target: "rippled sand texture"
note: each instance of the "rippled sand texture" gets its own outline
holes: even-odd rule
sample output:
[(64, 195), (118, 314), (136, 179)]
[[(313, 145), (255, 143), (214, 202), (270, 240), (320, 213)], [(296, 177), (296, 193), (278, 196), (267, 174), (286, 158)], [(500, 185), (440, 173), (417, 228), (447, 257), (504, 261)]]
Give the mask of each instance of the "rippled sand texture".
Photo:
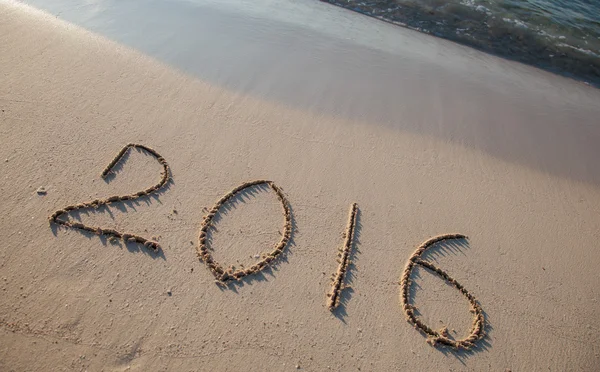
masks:
[[(0, 6), (0, 144), (0, 232), (0, 370), (278, 371), (299, 370), (592, 370), (600, 363), (599, 250), (600, 191), (598, 187), (598, 98), (596, 91), (561, 78), (475, 53), (465, 56), (463, 48), (371, 20), (349, 16), (354, 25), (390, 36), (413, 54), (380, 54), (331, 34), (314, 40), (308, 31), (294, 42), (299, 60), (280, 65), (272, 79), (294, 72), (312, 57), (322, 57), (314, 81), (303, 75), (289, 77), (298, 85), (283, 87), (265, 78), (272, 95), (234, 89), (178, 71), (151, 58), (23, 6), (2, 2)], [(269, 179), (282, 189), (293, 215), (290, 241), (271, 267), (223, 287), (196, 254), (201, 220), (224, 194), (247, 181)], [(470, 236), (468, 241), (430, 247), (422, 258), (450, 275), (474, 296), (485, 313), (486, 335), (470, 352), (429, 346), (426, 337), (408, 323), (400, 303), (400, 277), (411, 254), (425, 240), (448, 231)], [(213, 217), (210, 253), (223, 267), (251, 267), (283, 237), (282, 204), (275, 193), (265, 188), (253, 188), (228, 199)], [(162, 250), (158, 254), (137, 244), (49, 226), (48, 215), (65, 206), (143, 190), (160, 178), (161, 164), (143, 152), (132, 151), (106, 183), (100, 173), (127, 142), (154, 148), (168, 163), (173, 179), (161, 192), (109, 206), (108, 210), (70, 213), (72, 220), (156, 239)], [(424, 268), (412, 269), (410, 299), (423, 323), (457, 340), (468, 336), (474, 319), (464, 295)], [(331, 314), (325, 302), (350, 206), (354, 201), (361, 207), (355, 223), (353, 255), (339, 307)], [(370, 79), (354, 73), (358, 54), (371, 60)], [(339, 63), (338, 46), (344, 45), (350, 64)], [(305, 54), (313, 45), (332, 45), (316, 55)], [(364, 94), (352, 104), (347, 99), (362, 86)], [(295, 34), (291, 32), (272, 37), (280, 44)], [(211, 54), (216, 65), (227, 53)], [(283, 90), (290, 94), (280, 100), (272, 97)], [(242, 72), (228, 69), (232, 79)]]

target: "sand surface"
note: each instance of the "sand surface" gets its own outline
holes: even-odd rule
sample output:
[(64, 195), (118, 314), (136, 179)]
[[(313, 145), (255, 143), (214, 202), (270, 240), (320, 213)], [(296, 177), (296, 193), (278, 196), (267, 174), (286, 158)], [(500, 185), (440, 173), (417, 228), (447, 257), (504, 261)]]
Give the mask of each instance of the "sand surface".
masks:
[(560, 176), (600, 185), (600, 176), (597, 119), (600, 115), (600, 91), (531, 67), (514, 63), (430, 36), (395, 26), (315, 0), (220, 0), (164, 0), (134, 1), (94, 0), (26, 0), (58, 17), (140, 51), (206, 82), (304, 111), (380, 125), (410, 133), (432, 137), (476, 149), (501, 159)]
[[(453, 100), (466, 96), (497, 110), (493, 119), (524, 127), (525, 142), (547, 137), (571, 150), (562, 167), (584, 165), (581, 173), (555, 172), (499, 157), (475, 147), (418, 131), (402, 130), (362, 117), (301, 108), (230, 90), (177, 71), (146, 56), (78, 28), (12, 3), (0, 3), (0, 165), (2, 180), (0, 188), (0, 370), (104, 370), (109, 371), (282, 370), (425, 370), (594, 370), (600, 362), (599, 248), (600, 194), (595, 152), (587, 143), (599, 143), (598, 107), (583, 103), (600, 102), (597, 91), (559, 77), (518, 75), (519, 66), (488, 74), (481, 84), (503, 87), (474, 97), (470, 84), (460, 85), (450, 68), (420, 79), (429, 87), (453, 83), (458, 96), (440, 95), (418, 103), (398, 118), (406, 126), (418, 126), (426, 112), (437, 117), (440, 128), (449, 116), (456, 126), (485, 125), (490, 110), (471, 112), (460, 121), (461, 106), (450, 112)], [(294, 213), (293, 240), (273, 268), (223, 290), (195, 253), (200, 221), (217, 199), (244, 181), (268, 178), (284, 189)], [(429, 258), (450, 273), (475, 295), (485, 311), (488, 335), (470, 352), (433, 348), (405, 320), (399, 304), (399, 277), (416, 246), (430, 237), (450, 231), (469, 235), (469, 243), (439, 247)], [(101, 197), (134, 192), (156, 182), (161, 167), (150, 157), (134, 151), (110, 184), (99, 178), (102, 170), (126, 143), (142, 143), (155, 149), (172, 165), (173, 183), (158, 196), (112, 207), (109, 213), (80, 214), (81, 221), (158, 238), (163, 248), (158, 255), (133, 244), (115, 243), (76, 231), (52, 228), (47, 217), (60, 207)], [(228, 264), (249, 265), (278, 241), (283, 228), (280, 204), (272, 192), (260, 191), (235, 200), (222, 215), (213, 238), (214, 257)], [(468, 332), (471, 320), (467, 302), (457, 291), (423, 269), (417, 272), (414, 298), (424, 321), (436, 329), (446, 325), (457, 339)], [(342, 305), (333, 316), (327, 308), (327, 296), (351, 202), (357, 202), (360, 210), (350, 277), (352, 288), (344, 290)], [(531, 116), (542, 115), (554, 124), (542, 131), (537, 124), (527, 128)], [(502, 95), (521, 102), (500, 118), (508, 101), (495, 99)], [(540, 85), (546, 78), (553, 89), (538, 96)], [(574, 138), (587, 138), (583, 150), (578, 152)], [(409, 87), (397, 86), (397, 93), (410, 97)], [(503, 85), (522, 78), (523, 84)], [(570, 118), (559, 126), (556, 118)], [(410, 40), (412, 32), (398, 36)], [(46, 195), (35, 192), (43, 185)]]

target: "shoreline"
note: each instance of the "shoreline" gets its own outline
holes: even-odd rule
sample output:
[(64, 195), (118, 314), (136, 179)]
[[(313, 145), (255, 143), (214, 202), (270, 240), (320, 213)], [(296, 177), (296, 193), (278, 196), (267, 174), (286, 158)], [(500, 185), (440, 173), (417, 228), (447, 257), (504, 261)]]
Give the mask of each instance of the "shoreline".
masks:
[[(429, 16), (435, 12), (416, 7), (412, 8), (406, 4), (402, 10), (397, 9), (393, 14), (377, 15), (376, 12), (383, 13), (383, 9), (369, 6), (363, 2), (350, 0), (343, 3), (337, 0), (319, 0), (326, 3), (397, 26), (406, 28), (429, 35), (437, 37), (512, 61), (532, 66), (595, 88), (600, 88), (600, 64), (598, 55), (590, 55), (574, 47), (568, 46), (559, 47), (554, 45), (546, 45), (531, 35), (520, 33), (513, 35), (509, 33), (505, 38), (482, 40), (459, 34), (450, 27), (450, 30), (430, 30), (416, 25), (422, 23), (424, 18), (430, 24), (438, 24), (434, 17)], [(532, 55), (531, 51), (543, 50), (544, 54), (538, 53)], [(502, 33), (498, 30), (490, 30), (489, 33)], [(487, 24), (487, 20), (481, 22)]]

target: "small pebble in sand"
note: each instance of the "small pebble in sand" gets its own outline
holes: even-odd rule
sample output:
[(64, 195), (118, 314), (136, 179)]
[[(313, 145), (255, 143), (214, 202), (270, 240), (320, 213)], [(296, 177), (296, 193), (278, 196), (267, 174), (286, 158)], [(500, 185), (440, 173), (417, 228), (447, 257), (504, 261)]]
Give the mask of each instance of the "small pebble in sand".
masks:
[(169, 289), (167, 292), (168, 296), (172, 296), (172, 291)]
[(39, 187), (36, 191), (38, 195), (46, 195), (47, 193), (47, 189), (46, 191), (45, 187), (41, 186), (42, 187)]

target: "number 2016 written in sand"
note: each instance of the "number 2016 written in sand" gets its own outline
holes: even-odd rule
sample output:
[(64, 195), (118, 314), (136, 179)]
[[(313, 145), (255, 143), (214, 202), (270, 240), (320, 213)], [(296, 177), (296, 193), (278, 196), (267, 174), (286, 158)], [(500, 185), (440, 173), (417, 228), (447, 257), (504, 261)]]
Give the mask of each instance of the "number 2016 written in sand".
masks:
[[(291, 207), (288, 200), (280, 187), (270, 180), (257, 180), (244, 183), (229, 192), (219, 199), (202, 220), (198, 238), (197, 251), (199, 259), (204, 262), (216, 279), (217, 284), (225, 286), (229, 283), (241, 280), (247, 276), (258, 273), (270, 265), (274, 265), (289, 243), (293, 232)], [(469, 349), (475, 346), (475, 342), (484, 337), (485, 318), (482, 309), (474, 296), (451, 276), (433, 263), (422, 258), (424, 252), (439, 242), (457, 239), (467, 239), (463, 234), (447, 234), (434, 237), (421, 244), (409, 258), (400, 280), (400, 303), (408, 322), (427, 337), (427, 342), (433, 345), (444, 345), (459, 349)], [(275, 193), (281, 204), (284, 220), (284, 227), (281, 239), (268, 254), (263, 254), (257, 262), (246, 268), (224, 267), (214, 259), (209, 248), (209, 236), (214, 219), (225, 203), (243, 191), (254, 187), (267, 187)], [(458, 340), (450, 337), (446, 328), (434, 330), (420, 320), (416, 315), (416, 308), (411, 302), (411, 273), (416, 266), (420, 266), (439, 276), (462, 293), (469, 301), (473, 315), (473, 323), (468, 337)], [(106, 178), (112, 173), (114, 168), (132, 148), (147, 153), (155, 158), (163, 168), (159, 182), (133, 194), (107, 197), (64, 207), (53, 213), (49, 218), (50, 222), (66, 228), (72, 228), (115, 239), (120, 239), (127, 243), (140, 244), (155, 251), (161, 250), (159, 242), (137, 235), (106, 228), (90, 226), (67, 219), (69, 212), (100, 207), (115, 203), (134, 200), (163, 190), (171, 180), (171, 170), (166, 160), (156, 151), (146, 146), (137, 144), (127, 144), (115, 157), (102, 172), (102, 177)], [(346, 229), (343, 236), (344, 240), (338, 251), (338, 267), (332, 278), (331, 288), (327, 294), (327, 305), (330, 311), (335, 311), (339, 304), (345, 285), (345, 275), (348, 269), (352, 252), (356, 223), (359, 212), (358, 205), (354, 202), (350, 208)]]

